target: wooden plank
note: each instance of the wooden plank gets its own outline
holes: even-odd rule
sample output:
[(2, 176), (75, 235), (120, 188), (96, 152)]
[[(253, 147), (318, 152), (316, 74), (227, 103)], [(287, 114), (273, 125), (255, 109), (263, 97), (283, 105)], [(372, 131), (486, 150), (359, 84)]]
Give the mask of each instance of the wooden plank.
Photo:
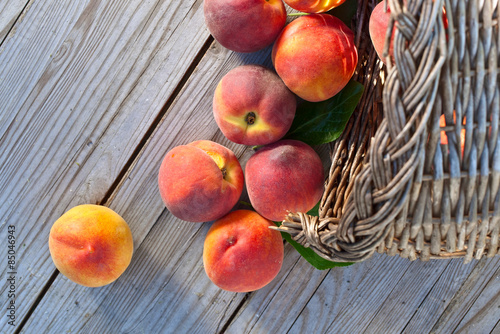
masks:
[(450, 262), (439, 278), (423, 301), (418, 307), (415, 313), (412, 317), (406, 317), (408, 323), (404, 329), (403, 333), (411, 333), (420, 332), (425, 333), (430, 332), (433, 326), (447, 307), (455, 294), (456, 294), (472, 271), (475, 266), (472, 262), (464, 266), (462, 259), (455, 259)]
[[(205, 327), (215, 329), (225, 325), (245, 295), (225, 292), (213, 287), (204, 273), (200, 260), (203, 232), (199, 231), (206, 225), (190, 224), (173, 219), (167, 212), (167, 224), (160, 219), (151, 232), (151, 227), (164, 208), (157, 190), (157, 172), (165, 153), (172, 147), (199, 139), (212, 139), (234, 150), (238, 155), (243, 165), (252, 153), (249, 148), (229, 142), (219, 131), (212, 115), (211, 108), (213, 93), (218, 82), (225, 73), (236, 66), (247, 63), (257, 63), (271, 66), (270, 48), (258, 53), (248, 54), (234, 54), (214, 43), (200, 63), (150, 139), (119, 188), (110, 197), (110, 206), (122, 215), (131, 225), (137, 243), (141, 243), (141, 238), (146, 237), (134, 259), (134, 263), (148, 263), (143, 266), (132, 265), (127, 276), (114, 284), (109, 291), (105, 288), (99, 293), (100, 299), (96, 302), (88, 289), (72, 288), (72, 284), (60, 274), (25, 326), (27, 332), (35, 328), (47, 328), (59, 332), (78, 330), (104, 332), (110, 329), (128, 331), (132, 323), (138, 324), (134, 331), (184, 332), (188, 326), (199, 322), (203, 314), (213, 314), (212, 323), (206, 323)], [(154, 247), (170, 234), (168, 229), (173, 228), (187, 228), (182, 234), (169, 236), (177, 239), (176, 245), (192, 245), (187, 252), (185, 247), (173, 247), (172, 253), (141, 251), (142, 247)], [(130, 298), (131, 290), (126, 277), (147, 277), (146, 282), (167, 282), (161, 285), (150, 283), (135, 287)], [(146, 303), (152, 303), (156, 306), (149, 311), (145, 319), (143, 307), (127, 307), (138, 297)], [(153, 253), (166, 257), (152, 262), (145, 259)], [(182, 267), (183, 263), (197, 261), (194, 266)], [(48, 314), (45, 309), (53, 305), (57, 305)], [(165, 234), (157, 233), (157, 225), (159, 229), (166, 229)], [(317, 149), (324, 155), (327, 151), (324, 147)], [(187, 288), (179, 287), (180, 282), (186, 282)], [(57, 291), (72, 291), (61, 296)], [(287, 268), (283, 270), (282, 277), (286, 277)], [(329, 167), (329, 162), (325, 159), (325, 168)], [(294, 260), (299, 256), (293, 250)], [(153, 303), (161, 299), (161, 305)], [(272, 284), (280, 284), (279, 279)], [(258, 293), (265, 294), (266, 289)], [(86, 318), (84, 325), (80, 322)], [(213, 303), (214, 299), (221, 302)]]
[[(277, 292), (273, 292), (272, 296), (255, 296), (243, 307), (238, 316), (228, 328), (228, 332), (258, 333), (264, 330), (272, 332), (311, 333), (320, 333), (333, 331), (350, 332), (345, 329), (353, 324), (349, 320), (351, 316), (369, 319), (359, 319), (360, 323), (366, 321), (365, 326), (369, 324), (370, 312), (376, 314), (377, 308), (374, 304), (382, 302), (378, 299), (390, 293), (392, 286), (396, 285), (399, 278), (406, 270), (409, 265), (409, 261), (399, 258), (394, 258), (376, 254), (373, 258), (361, 263), (345, 268), (338, 268), (325, 272), (317, 271), (301, 259), (290, 272), (286, 281)], [(374, 279), (373, 274), (382, 271), (389, 273), (380, 279)], [(342, 327), (337, 326), (338, 321), (342, 323)], [(257, 309), (259, 317), (254, 314)], [(361, 310), (356, 313), (352, 310)], [(359, 321), (355, 318), (352, 322)]]
[(500, 320), (499, 320), (496, 325), (496, 327), (492, 330), (490, 334), (500, 334)]
[[(334, 276), (325, 281), (304, 308), (291, 328), (289, 333), (302, 333), (311, 331), (326, 332), (358, 333), (363, 331), (377, 314), (378, 310), (402, 277), (409, 268), (411, 263), (405, 259), (378, 254), (374, 254), (372, 258), (367, 260), (369, 266), (364, 267), (358, 274), (359, 278), (351, 279), (343, 285), (337, 281), (333, 270), (329, 275)], [(321, 317), (315, 318), (324, 304), (323, 300), (328, 301), (331, 311), (327, 312), (322, 312)], [(341, 286), (337, 289), (333, 288), (336, 283)]]
[(16, 22), (21, 15), (24, 7), (28, 5), (30, 1), (25, 1), (8, 0), (0, 2), (0, 47), (2, 42), (7, 36), (14, 26)]
[[(48, 66), (54, 59), (60, 57), (64, 51), (62, 45), (64, 40), (87, 6), (88, 0), (66, 2), (48, 1), (43, 2), (33, 1), (26, 7), (21, 17), (16, 23), (8, 38), (4, 41), (0, 48), (0, 136), (3, 145), (3, 138), (11, 125), (18, 122), (23, 113), (19, 114), (30, 95)], [(20, 1), (7, 1), (6, 5), (10, 8), (11, 2), (17, 3), (11, 8), (22, 5)]]
[[(130, 224), (138, 250), (128, 274), (109, 288), (104, 288), (99, 291), (100, 300), (96, 302), (94, 290), (76, 287), (60, 274), (45, 297), (41, 302), (24, 328), (26, 332), (39, 328), (49, 328), (57, 333), (78, 328), (100, 332), (125, 330), (134, 323), (149, 333), (152, 325), (155, 330), (183, 332), (186, 326), (195, 324), (207, 314), (213, 314), (216, 323), (205, 324), (211, 328), (218, 328), (225, 323), (244, 295), (224, 292), (212, 285), (206, 276), (200, 261), (203, 239), (208, 224), (193, 224), (174, 219), (169, 213), (157, 222), (154, 229), (150, 229), (165, 209), (157, 191), (157, 173), (164, 155), (172, 147), (199, 139), (211, 139), (230, 147), (245, 162), (252, 153), (248, 148), (228, 142), (219, 131), (211, 113), (212, 94), (222, 75), (237, 64), (269, 61), (269, 50), (262, 54), (237, 55), (214, 44), (198, 66), (181, 93), (165, 115), (159, 127), (151, 137), (121, 185), (110, 197), (110, 206), (122, 215)], [(171, 254), (149, 250), (164, 242), (165, 238), (172, 238)], [(145, 319), (143, 307), (130, 307), (138, 298), (153, 305)], [(131, 288), (135, 277), (142, 277), (142, 282)], [(53, 308), (49, 314), (44, 313), (49, 306)], [(68, 291), (72, 292), (61, 295), (56, 291)], [(174, 228), (178, 234), (172, 234), (169, 228)], [(153, 262), (147, 259), (155, 256)], [(181, 284), (188, 284), (182, 289)]]
[[(261, 333), (265, 332), (270, 333), (278, 333), (283, 332), (282, 329), (288, 326), (293, 319), (297, 311), (301, 306), (297, 301), (311, 296), (328, 271), (322, 271), (316, 270), (308, 263), (304, 259), (300, 258), (290, 245), (287, 244), (287, 257), (278, 280), (279, 284), (272, 283), (270, 292), (268, 289), (256, 291), (251, 296), (241, 308), (237, 316), (228, 326), (227, 333)], [(269, 321), (274, 318), (276, 321)]]
[[(467, 315), (469, 311), (490, 281), (495, 282), (495, 280), (491, 281), (496, 274), (497, 277), (500, 263), (500, 258), (496, 257), (495, 258), (481, 259), (478, 263), (458, 292), (455, 295), (436, 323), (434, 325), (431, 331), (437, 333), (450, 333), (455, 331), (457, 327)], [(487, 315), (494, 314), (499, 311), (493, 311), (489, 310)], [(474, 311), (467, 318), (473, 319)], [(498, 293), (498, 285), (496, 285), (496, 290)], [(477, 305), (481, 305), (480, 301)]]
[[(47, 247), (47, 238), (52, 222), (71, 206), (82, 203), (97, 203), (104, 197), (158, 117), (160, 111), (209, 37), (202, 19), (202, 1), (183, 2), (103, 1), (96, 0), (88, 3), (72, 30), (64, 38), (65, 42), (59, 46), (60, 52), (51, 61), (9, 124), (3, 130), (0, 151), (0, 188), (1, 236), (6, 238), (7, 225), (15, 225), (18, 243), (18, 279), (16, 301), (18, 322), (25, 316), (54, 269)], [(133, 226), (137, 245), (147, 233), (150, 226), (144, 228)], [(6, 316), (0, 319), (0, 331), (7, 333), (14, 329), (7, 325)], [(9, 109), (0, 108), (3, 116), (10, 117)], [(2, 307), (6, 307), (7, 300), (2, 299)], [(0, 294), (5, 297), (5, 285)], [(22, 70), (16, 74), (22, 78)]]
[[(352, 286), (356, 286), (376, 261), (368, 261), (350, 266), (323, 271), (316, 270), (301, 257), (289, 271), (285, 283), (277, 287), (277, 290), (268, 295), (257, 294), (252, 297), (240, 312), (238, 316), (231, 324), (228, 329), (228, 333), (260, 333), (264, 332), (275, 333), (282, 333), (296, 330), (302, 333), (320, 333), (325, 331), (323, 319), (338, 311), (340, 304), (338, 303), (346, 293), (348, 294)], [(316, 303), (314, 307), (307, 309), (308, 303)], [(303, 325), (304, 321), (308, 323), (309, 327)], [(326, 285), (329, 288), (323, 289)]]
[[(201, 332), (201, 329), (214, 332), (237, 305), (244, 295), (228, 293), (219, 289), (207, 280), (201, 261), (202, 244), (209, 224), (188, 224), (173, 217), (165, 210), (152, 229), (149, 237), (137, 248), (131, 265), (119, 280), (112, 284), (98, 289), (91, 289), (79, 286), (60, 276), (56, 280), (22, 332), (30, 333), (36, 328), (56, 333), (75, 332), (109, 333), (135, 332), (133, 333)], [(226, 303), (230, 313), (218, 312), (220, 306), (226, 307)]]
[[(448, 268), (454, 269), (453, 263), (460, 262), (460, 268), (457, 276), (454, 277), (455, 280), (463, 279), (456, 285), (461, 285), (472, 269), (475, 265), (463, 265), (463, 260), (432, 260), (428, 262), (414, 261), (408, 270), (392, 291), (391, 294), (378, 309), (378, 312), (366, 329), (367, 332), (402, 332), (407, 325), (408, 321), (417, 311), (426, 300), (431, 308), (440, 305), (444, 299), (444, 296), (440, 295), (437, 303), (432, 297), (431, 291), (435, 289), (441, 278), (449, 276), (447, 272)], [(423, 328), (418, 328), (418, 332), (425, 332)], [(429, 320), (428, 313), (425, 320)], [(450, 270), (454, 272), (457, 270)]]
[(488, 333), (493, 330), (499, 321), (500, 317), (500, 266), (497, 266), (497, 270), (491, 277), (491, 278), (463, 318), (457, 327), (457, 332), (472, 333)]

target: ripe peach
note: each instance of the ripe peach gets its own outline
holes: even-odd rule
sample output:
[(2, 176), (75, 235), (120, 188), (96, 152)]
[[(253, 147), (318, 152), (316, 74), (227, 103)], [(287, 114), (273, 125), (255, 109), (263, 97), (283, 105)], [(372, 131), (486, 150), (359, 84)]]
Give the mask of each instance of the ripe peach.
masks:
[(133, 250), (133, 239), (129, 227), (122, 217), (112, 210), (104, 206), (85, 204), (74, 207), (62, 215), (52, 226), (49, 237), (49, 249), (54, 264), (61, 273), (72, 281), (81, 285), (89, 287), (100, 287), (115, 281), (126, 269), (131, 261)]
[[(464, 152), (465, 142), (465, 137), (466, 133), (464, 128), (462, 128), (460, 134), (461, 155), (463, 156)], [(445, 131), (441, 131), (440, 134), (440, 141), (442, 145), (448, 145), (448, 137)], [(445, 116), (443, 113), (440, 117), (440, 127), (445, 127), (446, 125), (446, 121)], [(455, 123), (456, 121), (456, 115), (454, 111), (453, 116)], [(462, 124), (465, 125), (466, 120), (465, 116)]]
[(305, 13), (320, 13), (328, 11), (340, 5), (346, 1), (344, 0), (284, 0), (286, 4), (287, 4), (292, 8)]
[(358, 61), (357, 49), (354, 44), (354, 34), (340, 19), (328, 14), (313, 14), (300, 17), (286, 26), (278, 37), (273, 47), (272, 54), (272, 61), (278, 74), (290, 90), (305, 100), (313, 102), (323, 101), (332, 97), (342, 90), (352, 77)]
[(233, 292), (245, 292), (254, 291), (263, 287), (273, 280), (281, 269), (284, 255), (284, 248), (281, 234), (277, 231), (270, 229), (274, 224), (253, 211), (247, 210), (238, 210), (230, 213), (214, 223), (209, 230), (204, 243), (203, 256), (203, 263), (207, 275), (214, 284), (225, 290)]
[[(390, 19), (390, 10), (387, 5), (387, 11), (385, 11), (385, 1), (381, 1), (380, 3), (376, 5), (372, 12), (370, 16), (369, 23), (369, 32), (371, 40), (377, 54), (383, 63), (384, 62), (386, 65), (386, 60), (383, 56), (383, 52), (386, 38), (386, 34), (388, 26)], [(393, 47), (394, 30), (390, 42), (389, 53), (392, 57), (394, 45)]]
[(282, 0), (204, 0), (204, 13), (206, 25), (213, 36), (222, 46), (233, 51), (240, 52), (254, 52), (260, 50), (269, 45), (272, 44), (285, 25), (286, 21), (286, 10)]
[(159, 169), (158, 181), (160, 194), (168, 210), (175, 216), (181, 219), (192, 222), (203, 222), (217, 219), (228, 213), (238, 201), (243, 189), (244, 179), (242, 169), (237, 158), (231, 150), (217, 143), (207, 140), (199, 140), (186, 145), (181, 145), (171, 149), (166, 155)]
[(222, 78), (217, 87), (213, 99), (213, 112), (215, 120), (224, 135), (233, 142), (246, 145), (264, 145), (281, 139), (288, 131), (294, 118), (296, 107), (296, 98), (274, 72), (262, 66), (256, 65), (244, 65), (235, 68), (230, 71)]
[(253, 208), (265, 218), (275, 221), (282, 221), (286, 215), (287, 211), (298, 212), (306, 212), (313, 208), (321, 198), (324, 188), (324, 175), (323, 166), (320, 158), (310, 146), (297, 140), (282, 140), (275, 143), (267, 145), (258, 150), (247, 162), (245, 172), (245, 179), (249, 198)]
[[(383, 63), (387, 65), (386, 60), (383, 56), (384, 47), (385, 45), (386, 35), (390, 19), (391, 13), (389, 6), (387, 4), (387, 12), (385, 9), (385, 5), (386, 1), (382, 1), (374, 7), (369, 20), (369, 32), (371, 40), (377, 54)], [(394, 54), (394, 44), (393, 42), (396, 28), (394, 27), (390, 41), (389, 50), (389, 54), (392, 58)], [(445, 8), (443, 6), (442, 14), (442, 18), (445, 30), (448, 26), (448, 21)]]

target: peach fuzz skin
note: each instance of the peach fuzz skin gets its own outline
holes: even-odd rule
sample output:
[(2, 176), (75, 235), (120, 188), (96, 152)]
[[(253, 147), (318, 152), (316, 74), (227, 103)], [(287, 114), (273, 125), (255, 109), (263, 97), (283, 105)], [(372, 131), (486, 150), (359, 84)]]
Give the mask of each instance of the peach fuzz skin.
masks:
[[(371, 40), (377, 54), (382, 62), (386, 65), (386, 60), (383, 56), (383, 54), (388, 26), (390, 19), (390, 10), (388, 7), (386, 12), (385, 10), (385, 0), (376, 5), (372, 12), (370, 16), (369, 25), (369, 32)], [(393, 48), (394, 30), (390, 42), (389, 53), (392, 57), (393, 54)]]
[(281, 139), (290, 128), (294, 117), (297, 103), (295, 97), (276, 74), (263, 66), (255, 65), (244, 65), (235, 68), (228, 72), (220, 81), (215, 91), (213, 99), (213, 112), (215, 120), (223, 134), (230, 140), (236, 143), (246, 145), (264, 145)]
[(313, 208), (321, 198), (324, 190), (324, 173), (321, 159), (311, 147), (302, 142), (294, 140), (282, 140), (275, 143), (262, 147), (248, 160), (245, 169), (245, 178), (249, 199), (254, 209), (264, 217), (273, 221), (283, 221), (288, 211), (305, 213)]
[(287, 16), (284, 4), (281, 0), (204, 0), (204, 15), (206, 24), (210, 32), (219, 43), (226, 48), (233, 51), (246, 53), (258, 51), (272, 44), (285, 25)]
[(278, 74), (290, 90), (304, 100), (315, 102), (326, 100), (332, 97), (344, 88), (351, 78), (356, 68), (358, 59), (357, 50), (354, 44), (354, 34), (340, 19), (328, 14), (310, 14), (296, 19), (286, 26), (278, 37), (273, 47), (272, 54), (272, 61)]
[[(389, 27), (391, 12), (387, 3), (387, 12), (386, 9), (386, 1), (382, 1), (377, 4), (370, 15), (369, 24), (369, 32), (372, 43), (378, 56), (383, 63), (387, 65), (387, 60), (383, 56), (386, 39), (387, 30)], [(388, 51), (393, 63), (394, 63), (394, 39), (396, 28), (394, 26)], [(445, 29), (448, 27), (448, 21), (445, 8), (443, 6), (442, 14), (442, 18)]]
[(159, 170), (158, 181), (160, 194), (168, 210), (175, 216), (183, 220), (191, 222), (203, 222), (215, 220), (229, 212), (239, 199), (243, 190), (244, 180), (242, 168), (233, 152), (224, 146), (208, 140), (199, 140), (186, 145), (180, 145), (170, 150), (165, 156)]
[(322, 13), (330, 10), (340, 5), (346, 1), (344, 0), (284, 0), (286, 4), (287, 4), (292, 8), (305, 13)]
[(104, 206), (85, 204), (74, 207), (62, 215), (52, 226), (49, 237), (49, 248), (52, 259), (58, 270), (65, 276), (74, 282), (87, 287), (98, 287), (106, 285), (116, 280), (126, 269), (131, 261), (133, 250), (133, 239), (129, 226), (116, 212)]
[(203, 253), (203, 262), (206, 273), (210, 280), (221, 289), (233, 292), (248, 292), (258, 290), (272, 281), (280, 271), (284, 256), (284, 248), (281, 234), (277, 231), (270, 229), (274, 224), (253, 211), (247, 210), (238, 210), (230, 213), (214, 223), (209, 230), (205, 239)]

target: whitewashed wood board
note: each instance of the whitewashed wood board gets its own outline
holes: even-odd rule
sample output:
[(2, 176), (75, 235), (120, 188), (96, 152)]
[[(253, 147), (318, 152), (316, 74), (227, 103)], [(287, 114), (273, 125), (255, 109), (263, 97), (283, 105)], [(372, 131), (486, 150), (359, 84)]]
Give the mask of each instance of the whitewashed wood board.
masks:
[[(360, 332), (432, 328), (436, 333), (455, 328), (472, 329), (486, 319), (490, 331), (498, 331), (495, 289), (498, 285), (498, 259), (489, 260), (464, 266), (454, 261), (422, 263), (379, 255), (361, 264), (327, 271), (316, 271), (287, 244), (284, 267), (275, 281), (262, 290), (244, 295), (220, 291), (205, 276), (201, 260), (201, 247), (209, 224), (187, 224), (173, 217), (165, 210), (156, 188), (157, 169), (168, 148), (198, 139), (212, 139), (233, 149), (244, 164), (252, 153), (249, 149), (229, 142), (221, 135), (211, 117), (211, 95), (219, 79), (233, 67), (245, 63), (262, 63), (270, 67), (269, 49), (257, 54), (234, 54), (214, 43), (196, 68), (190, 67), (200, 52), (204, 52), (208, 34), (203, 24), (201, 3), (140, 2), (132, 0), (126, 3), (90, 1), (56, 39), (56, 56), (32, 72), (13, 71), (14, 89), (2, 91), (7, 97), (24, 85), (28, 88), (18, 100), (7, 100), (15, 114), (3, 113), (10, 121), (1, 125), (0, 162), (9, 161), (0, 185), (5, 191), (0, 197), (5, 204), (1, 219), (2, 237), (7, 223), (16, 222), (19, 227), (19, 240), (24, 243), (19, 271), (31, 273), (20, 280), (19, 316), (25, 314), (54, 269), (47, 250), (46, 239), (51, 223), (70, 206), (86, 202), (102, 202), (119, 212), (132, 226), (136, 251), (131, 266), (117, 282), (99, 289), (83, 288), (58, 275), (24, 327), (23, 332), (106, 332), (111, 331), (139, 333), (164, 332), (226, 332), (231, 333), (355, 331)], [(4, 53), (13, 59), (18, 50), (31, 53), (15, 34), (5, 45)], [(179, 95), (175, 95), (183, 83), (185, 71), (192, 71), (191, 75)], [(48, 48), (34, 57), (41, 59)], [(1, 319), (2, 330), (10, 331)], [(20, 57), (19, 65), (30, 62)], [(39, 9), (48, 15), (47, 6)], [(26, 77), (35, 72), (35, 80)]]
[[(456, 331), (460, 329), (466, 332), (490, 332), (498, 322), (500, 318), (500, 299), (498, 293), (500, 286), (498, 283), (498, 277), (500, 273), (500, 259), (496, 257), (479, 261), (477, 265), (451, 300), (448, 306), (440, 316), (431, 330), (432, 332), (443, 333)], [(491, 294), (492, 288), (495, 293)]]
[(469, 276), (472, 271), (475, 267), (474, 265), (464, 265), (462, 259), (457, 259), (449, 262), (449, 263), (423, 301), (411, 317), (407, 319), (408, 323), (404, 328), (403, 333), (414, 333), (418, 331), (426, 332), (430, 332), (432, 328), (439, 318), (449, 305), (454, 296)]
[[(16, 104), (17, 110), (0, 108), (4, 117), (15, 116), (3, 130), (0, 151), (0, 186), (1, 236), (6, 237), (7, 224), (15, 224), (18, 244), (17, 320), (21, 321), (54, 271), (47, 246), (47, 239), (52, 222), (71, 206), (83, 203), (98, 203), (105, 196), (158, 116), (163, 107), (210, 36), (203, 23), (201, 1), (182, 3), (130, 1), (120, 2), (91, 1), (86, 6), (70, 31), (66, 28), (61, 31), (64, 35), (56, 57), (50, 61), (22, 103)], [(23, 77), (32, 73), (17, 70), (14, 82), (31, 82)], [(11, 332), (6, 316), (0, 319), (0, 331)], [(25, 39), (18, 39), (19, 49), (24, 50)], [(2, 298), (2, 304), (5, 309), (7, 300)], [(30, 27), (32, 33), (37, 33), (36, 27)], [(11, 95), (19, 88), (13, 85)], [(5, 285), (0, 294), (5, 297)]]
[[(101, 318), (101, 314), (109, 312), (106, 308), (123, 310), (113, 313), (113, 321), (122, 324), (121, 330), (145, 331), (156, 330), (165, 331), (168, 321), (168, 331), (175, 332), (183, 331), (183, 327), (200, 322), (198, 310), (194, 312), (173, 314), (171, 319), (166, 313), (165, 307), (181, 310), (185, 308), (192, 310), (203, 305), (203, 301), (212, 300), (221, 293), (227, 303), (211, 304), (199, 309), (200, 314), (217, 314), (226, 318), (213, 318), (207, 329), (218, 328), (228, 320), (244, 295), (223, 292), (210, 283), (200, 262), (196, 266), (178, 269), (169, 268), (165, 271), (173, 276), (156, 277), (167, 274), (160, 270), (166, 266), (178, 266), (183, 263), (192, 261), (190, 252), (196, 252), (198, 262), (205, 232), (200, 234), (199, 230), (203, 225), (191, 224), (176, 220), (167, 213), (168, 224), (155, 220), (165, 210), (157, 189), (157, 172), (164, 155), (172, 147), (199, 139), (211, 139), (231, 148), (239, 157), (243, 165), (253, 151), (247, 147), (231, 143), (220, 133), (213, 118), (211, 108), (213, 93), (216, 85), (223, 75), (231, 69), (245, 63), (258, 63), (270, 66), (270, 48), (258, 53), (244, 55), (232, 53), (214, 43), (191, 76), (186, 85), (164, 117), (133, 164), (120, 186), (110, 197), (109, 205), (128, 221), (138, 242), (145, 237), (144, 243), (138, 246), (140, 251), (143, 244), (153, 246), (165, 242), (161, 239), (169, 236), (168, 228), (173, 227), (179, 229), (177, 244), (190, 246), (192, 235), (199, 235), (188, 253), (184, 247), (172, 248), (172, 254), (151, 264), (159, 266), (154, 268), (132, 266), (130, 276), (126, 275), (117, 282), (118, 290), (107, 293), (103, 302), (94, 302), (86, 289), (71, 288), (72, 283), (60, 275), (56, 279), (53, 285), (34, 313), (24, 330), (28, 332), (34, 326), (50, 326), (51, 330), (62, 331), (78, 329), (104, 331), (109, 327), (109, 317)], [(119, 301), (124, 298), (137, 298), (135, 294), (130, 297), (114, 297), (126, 295), (130, 290), (126, 283), (129, 277), (144, 277), (151, 274), (151, 280), (174, 282), (180, 273), (179, 281), (195, 278), (186, 288), (182, 288), (182, 298), (168, 293), (172, 288), (169, 284), (151, 287), (148, 283), (137, 292), (146, 303), (161, 299), (164, 306), (158, 305), (148, 313), (148, 320), (141, 320), (144, 315), (141, 307), (128, 309), (124, 306), (130, 303)], [(325, 169), (329, 167), (327, 146), (317, 148), (323, 156)], [(71, 297), (64, 297), (54, 291), (72, 289)], [(289, 247), (293, 256), (286, 261), (297, 261), (299, 255)], [(58, 305), (47, 315), (42, 311), (50, 305)], [(57, 310), (71, 309), (67, 316), (61, 317)], [(133, 259), (139, 263), (145, 262), (140, 253)], [(166, 234), (154, 232), (160, 223)], [(90, 311), (85, 324), (80, 324), (81, 320)], [(283, 275), (286, 275), (288, 268), (284, 268)], [(135, 327), (129, 327), (131, 323), (136, 323)], [(153, 231), (149, 230), (154, 223)], [(193, 299), (193, 294), (199, 297)], [(265, 289), (272, 289), (271, 285)]]
[[(0, 43), (7, 37), (9, 33), (14, 34), (13, 28), (16, 22), (20, 19), (22, 19), (23, 9), (28, 6), (33, 2), (26, 1), (12, 0), (6, 0), (1, 2), (0, 3)], [(1, 43), (0, 45), (0, 51), (1, 49)]]
[[(217, 46), (213, 46), (194, 72), (183, 91), (176, 99), (147, 143), (116, 191), (110, 196), (109, 205), (123, 216), (130, 224), (138, 251), (133, 260), (139, 267), (132, 265), (129, 271), (111, 288), (105, 287), (99, 297), (99, 301), (94, 300), (94, 293), (88, 289), (77, 287), (60, 274), (35, 311), (23, 330), (29, 332), (33, 326), (37, 328), (41, 326), (57, 331), (94, 328), (99, 331), (110, 330), (108, 319), (100, 316), (118, 307), (122, 311), (114, 313), (117, 323), (137, 329), (151, 330), (148, 326), (165, 326), (164, 321), (169, 319), (169, 330), (182, 330), (183, 326), (195, 324), (201, 315), (208, 313), (230, 316), (232, 311), (217, 310), (228, 306), (208, 305), (207, 309), (199, 308), (199, 312), (173, 313), (174, 320), (167, 317), (160, 306), (151, 310), (147, 319), (141, 320), (144, 315), (142, 308), (125, 308), (139, 295), (133, 295), (128, 284), (132, 277), (147, 277), (140, 286), (138, 293), (146, 303), (154, 303), (160, 297), (162, 306), (192, 309), (200, 305), (200, 295), (207, 301), (222, 295), (224, 300), (233, 302), (229, 305), (234, 308), (244, 296), (222, 291), (209, 282), (199, 261), (205, 230), (208, 225), (187, 223), (174, 218), (168, 213), (167, 222), (157, 219), (165, 210), (157, 189), (157, 175), (160, 163), (169, 148), (198, 139), (211, 139), (230, 147), (242, 160), (247, 159), (251, 151), (246, 147), (230, 143), (220, 133), (211, 113), (211, 95), (223, 72), (242, 62), (241, 57)], [(157, 261), (149, 262), (150, 266), (144, 267), (140, 263), (149, 263), (141, 254), (143, 238), (145, 247), (156, 248), (158, 244), (165, 243), (164, 238), (173, 238), (172, 254), (159, 253)], [(193, 282), (182, 291), (182, 298), (168, 293), (172, 290), (177, 290), (179, 282), (187, 283), (187, 277), (193, 277)], [(268, 53), (248, 55), (247, 61), (268, 61)], [(66, 316), (61, 316), (61, 310), (72, 309)], [(167, 228), (175, 228), (178, 235), (173, 235)], [(52, 305), (50, 315), (43, 310)], [(55, 291), (73, 291), (63, 295)], [(135, 320), (133, 325), (123, 317)], [(171, 282), (176, 286), (160, 283), (166, 281)], [(144, 250), (146, 258), (152, 251)], [(127, 299), (123, 303), (116, 296)], [(162, 233), (156, 233), (157, 229), (163, 229)], [(191, 267), (184, 263), (194, 263)], [(130, 270), (132, 276), (126, 275)]]

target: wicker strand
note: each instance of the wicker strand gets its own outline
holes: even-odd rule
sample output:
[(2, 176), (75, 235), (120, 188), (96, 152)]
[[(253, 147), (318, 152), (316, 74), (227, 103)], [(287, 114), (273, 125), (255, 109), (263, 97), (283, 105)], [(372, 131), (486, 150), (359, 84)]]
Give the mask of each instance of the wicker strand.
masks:
[[(333, 261), (364, 261), (376, 251), (416, 260), (442, 259), (460, 257), (464, 262), (500, 254), (500, 142), (499, 27), (500, 5), (498, 0), (387, 0), (392, 14), (384, 54), (388, 66), (381, 71), (380, 63), (367, 37), (369, 15), (376, 4), (376, 0), (358, 0), (358, 12), (354, 21), (358, 34), (355, 39), (360, 59), (354, 78), (366, 87), (357, 109), (340, 139), (332, 145), (332, 164), (321, 203), (319, 218), (299, 213), (289, 213), (278, 230), (288, 232), (299, 242), (311, 248), (321, 256)], [(394, 55), (389, 54), (389, 40), (394, 30)], [(446, 124), (440, 125), (442, 116)]]

